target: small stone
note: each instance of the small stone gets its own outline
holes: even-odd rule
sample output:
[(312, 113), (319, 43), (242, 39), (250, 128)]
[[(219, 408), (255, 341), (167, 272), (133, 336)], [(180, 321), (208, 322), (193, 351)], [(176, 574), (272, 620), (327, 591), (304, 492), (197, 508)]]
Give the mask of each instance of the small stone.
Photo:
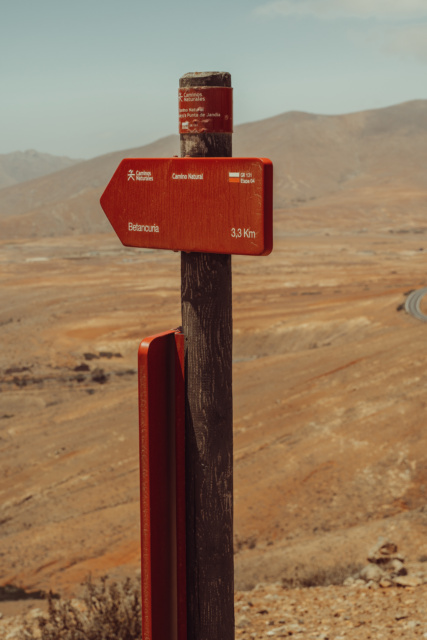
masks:
[(378, 582), (384, 577), (384, 573), (381, 568), (373, 564), (369, 564), (364, 567), (360, 572), (359, 577), (366, 582), (375, 581), (373, 582)]
[(388, 541), (381, 545), (379, 549), (379, 553), (383, 555), (389, 555), (397, 553), (398, 548), (396, 544)]
[(286, 632), (287, 631), (287, 627), (286, 626), (282, 626), (274, 629), (271, 631), (275, 634), (273, 635), (278, 635)]
[(378, 587), (378, 582), (373, 580), (371, 580), (365, 584), (370, 589), (377, 589)]
[(379, 583), (379, 586), (383, 588), (387, 588), (392, 586), (393, 584), (392, 580), (391, 580), (387, 578), (383, 578)]
[(396, 544), (392, 542), (388, 541), (380, 540), (378, 544), (371, 550), (368, 556), (368, 561), (375, 564), (380, 564), (387, 563), (389, 559), (396, 558), (404, 562), (404, 558), (398, 553), (398, 548)]
[(408, 616), (407, 614), (402, 612), (397, 612), (395, 616), (395, 620), (399, 621), (404, 619), (408, 618)]
[(351, 586), (354, 587), (364, 587), (366, 583), (365, 582), (363, 579), (359, 578), (357, 580), (356, 578)]
[(243, 615), (244, 616), (240, 616), (236, 623), (236, 627), (239, 628), (244, 628), (250, 625), (250, 621), (248, 617)]
[(405, 575), (407, 576), (399, 576), (393, 577), (393, 581), (395, 585), (406, 587), (414, 587), (419, 586), (423, 584), (423, 580), (415, 576), (411, 576)]
[(387, 571), (393, 572), (392, 573), (397, 576), (406, 575), (407, 575), (407, 571), (402, 561), (395, 558), (393, 558), (386, 566)]
[(417, 620), (411, 620), (413, 621), (409, 621), (405, 626), (406, 629), (413, 629), (421, 625), (421, 623)]

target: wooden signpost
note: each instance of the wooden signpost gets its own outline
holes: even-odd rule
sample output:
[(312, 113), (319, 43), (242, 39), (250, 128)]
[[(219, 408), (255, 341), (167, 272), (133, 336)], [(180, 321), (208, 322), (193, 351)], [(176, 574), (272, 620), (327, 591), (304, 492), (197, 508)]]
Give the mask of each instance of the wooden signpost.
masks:
[[(183, 253), (181, 255), (181, 292), (182, 324), (185, 337), (186, 409), (186, 497), (187, 609), (188, 637), (195, 640), (234, 640), (234, 577), (233, 532), (232, 335), (231, 255), (207, 253)], [(232, 153), (232, 133), (228, 130), (213, 131), (215, 119), (207, 132), (201, 122), (196, 132), (180, 132), (181, 155), (200, 157), (230, 157)], [(222, 87), (231, 92), (231, 76), (227, 73), (207, 74), (187, 74), (180, 79), (180, 88), (192, 93), (214, 92), (213, 87)], [(227, 113), (220, 121), (231, 122), (233, 114)]]
[(101, 205), (122, 243), (128, 246), (181, 250), (181, 289), (182, 329), (150, 337), (142, 342), (139, 353), (142, 575), (143, 603), (143, 640), (234, 640), (234, 632), (232, 372), (231, 254), (266, 255), (272, 250), (272, 163), (264, 158), (232, 158), (232, 91), (230, 73), (188, 73), (179, 80), (179, 121), (181, 158), (123, 159), (101, 198)]

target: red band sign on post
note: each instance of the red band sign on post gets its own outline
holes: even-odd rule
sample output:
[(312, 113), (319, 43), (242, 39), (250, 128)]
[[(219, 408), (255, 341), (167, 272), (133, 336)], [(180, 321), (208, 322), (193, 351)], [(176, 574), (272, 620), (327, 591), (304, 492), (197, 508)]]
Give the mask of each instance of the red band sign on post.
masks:
[(179, 251), (250, 255), (268, 255), (272, 249), (272, 204), (273, 174), (271, 161), (263, 158), (151, 158), (134, 159), (130, 158), (122, 161), (101, 198), (102, 207), (122, 243), (127, 246), (163, 249)]
[(232, 88), (224, 87), (193, 87), (179, 89), (179, 134), (212, 132), (219, 133), (232, 133), (233, 129), (232, 108)]

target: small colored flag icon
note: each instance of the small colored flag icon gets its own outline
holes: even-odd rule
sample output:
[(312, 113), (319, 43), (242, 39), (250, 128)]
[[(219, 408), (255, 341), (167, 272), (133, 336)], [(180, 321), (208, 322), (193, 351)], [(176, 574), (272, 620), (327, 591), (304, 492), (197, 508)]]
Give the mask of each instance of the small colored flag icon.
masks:
[(240, 181), (240, 173), (238, 172), (229, 172), (229, 182), (232, 183), (239, 183)]

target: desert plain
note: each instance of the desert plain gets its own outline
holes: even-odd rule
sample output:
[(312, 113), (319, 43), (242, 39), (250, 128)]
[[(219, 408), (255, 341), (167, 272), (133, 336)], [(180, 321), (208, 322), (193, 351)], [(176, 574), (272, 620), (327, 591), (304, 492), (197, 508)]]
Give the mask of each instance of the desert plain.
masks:
[[(368, 550), (381, 538), (394, 541), (409, 560), (422, 563), (427, 557), (427, 434), (425, 423), (427, 371), (426, 324), (407, 314), (403, 307), (409, 291), (426, 286), (427, 224), (427, 101), (417, 101), (386, 110), (333, 117), (290, 114), (237, 128), (235, 155), (271, 156), (275, 167), (274, 253), (267, 257), (233, 257), (233, 323), (235, 584), (241, 593), (261, 583), (297, 583), (300, 578), (341, 568), (344, 574), (365, 563)], [(137, 575), (140, 566), (137, 372), (137, 349), (142, 338), (180, 325), (180, 254), (123, 247), (104, 219), (97, 200), (122, 155), (110, 154), (35, 180), (0, 189), (0, 563), (0, 585), (12, 584), (30, 590), (50, 590), (68, 595), (77, 594), (86, 575), (120, 578)], [(178, 153), (174, 136), (144, 150), (152, 156)]]

